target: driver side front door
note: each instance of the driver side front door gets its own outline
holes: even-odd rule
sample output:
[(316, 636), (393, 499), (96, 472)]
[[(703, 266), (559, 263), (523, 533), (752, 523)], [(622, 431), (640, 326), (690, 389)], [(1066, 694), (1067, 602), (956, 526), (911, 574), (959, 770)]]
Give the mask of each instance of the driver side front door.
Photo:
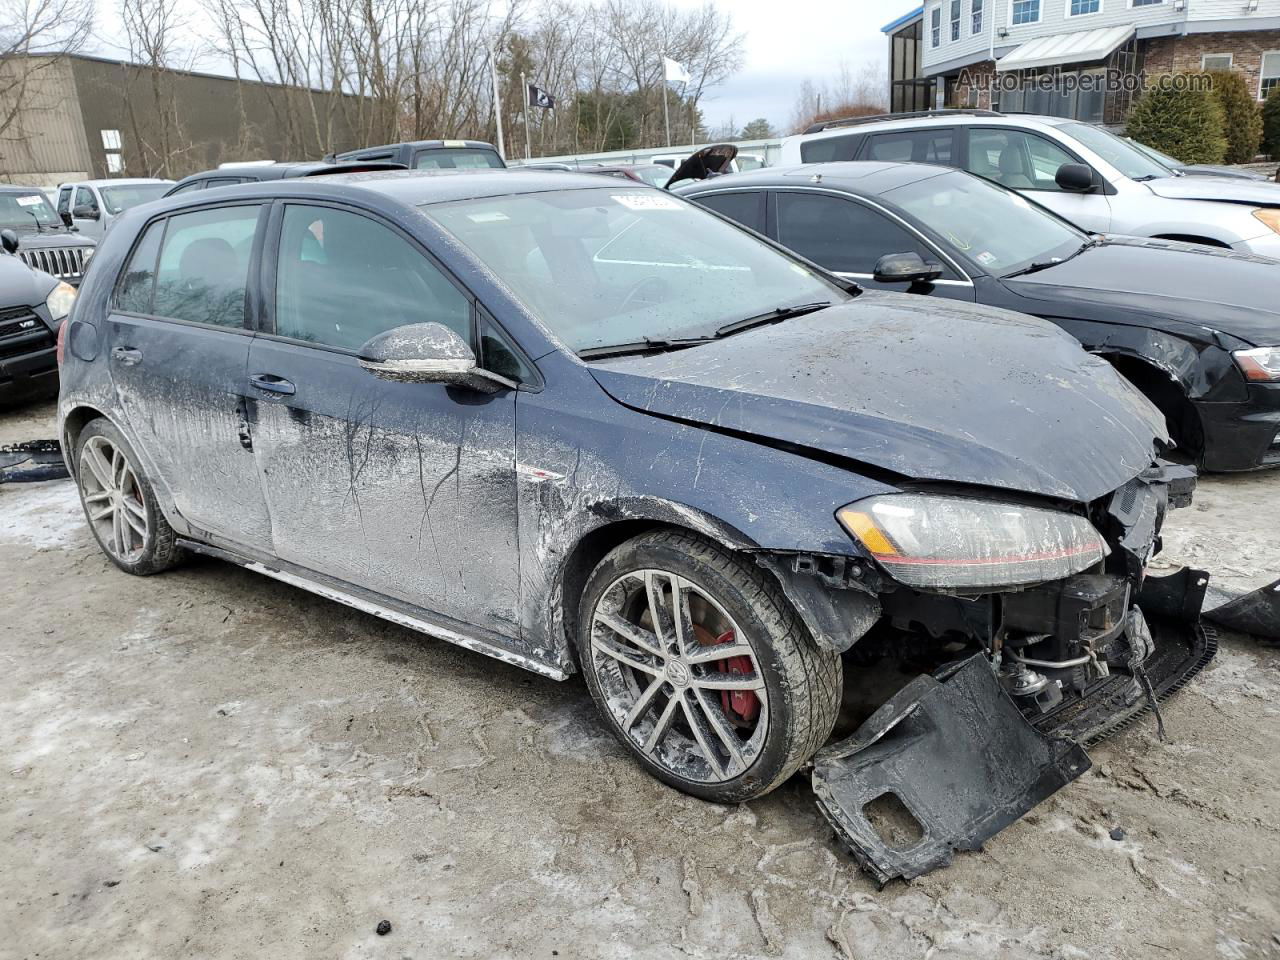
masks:
[(248, 371), (252, 441), (270, 514), (273, 551), (280, 559), (374, 593), (509, 638), (517, 638), (518, 558), (515, 457), (515, 391), (481, 394), (442, 384), (387, 382), (361, 367), (356, 352), (371, 336), (409, 323), (440, 322), (477, 348), (475, 306), (469, 294), (407, 236), (385, 222), (344, 207), (283, 202), (273, 216), (274, 270), (267, 270), (271, 318), (250, 347)]

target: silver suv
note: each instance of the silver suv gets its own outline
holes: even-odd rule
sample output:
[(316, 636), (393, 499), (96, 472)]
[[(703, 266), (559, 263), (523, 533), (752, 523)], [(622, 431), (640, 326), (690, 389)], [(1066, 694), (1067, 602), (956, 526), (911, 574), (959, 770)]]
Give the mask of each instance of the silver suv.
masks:
[(963, 168), (1020, 192), (1090, 232), (1187, 240), (1280, 259), (1280, 184), (1178, 174), (1126, 140), (1090, 123), (1046, 116), (1011, 115), (976, 111), (940, 111), (819, 123), (783, 142), (780, 165), (838, 160), (868, 160), (933, 163)]

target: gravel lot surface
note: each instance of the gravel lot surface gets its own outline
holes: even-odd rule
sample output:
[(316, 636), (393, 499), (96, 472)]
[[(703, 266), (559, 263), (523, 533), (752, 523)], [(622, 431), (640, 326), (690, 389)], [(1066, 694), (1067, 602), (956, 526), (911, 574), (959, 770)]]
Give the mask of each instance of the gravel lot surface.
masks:
[[(1158, 743), (1146, 721), (1093, 749), (1094, 769), (974, 853), (920, 880), (875, 891), (825, 825), (800, 778), (755, 803), (730, 809), (683, 797), (642, 773), (607, 735), (579, 679), (559, 684), (418, 635), (223, 563), (198, 559), (164, 576), (131, 579), (108, 564), (85, 528), (70, 482), (0, 486), (0, 700), (6, 720), (0, 733), (0, 958), (556, 957), (1053, 958), (1280, 958), (1280, 650), (1224, 633), (1219, 659), (1165, 708), (1172, 743)], [(1195, 506), (1171, 514), (1166, 540), (1169, 555), (1216, 571), (1235, 590), (1258, 585), (1280, 570), (1280, 473), (1203, 480)], [(0, 443), (53, 435), (53, 406), (45, 404), (0, 416)]]

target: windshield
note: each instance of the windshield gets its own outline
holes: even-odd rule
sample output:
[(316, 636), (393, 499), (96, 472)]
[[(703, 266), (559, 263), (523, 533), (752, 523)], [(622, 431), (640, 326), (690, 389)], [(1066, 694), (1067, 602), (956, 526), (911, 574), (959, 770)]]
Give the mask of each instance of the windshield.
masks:
[(943, 238), (957, 251), (976, 263), (989, 274), (1000, 276), (1075, 253), (1087, 239), (1085, 235), (1020, 195), (981, 178), (960, 172), (947, 172), (886, 191), (883, 195)]
[(438, 148), (427, 150), (419, 154), (414, 165), (418, 170), (455, 169), (500, 168), (505, 166), (495, 150), (480, 148)]
[(41, 227), (62, 227), (61, 220), (42, 194), (33, 191), (29, 193), (11, 192), (0, 192), (0, 227), (19, 229), (37, 229)]
[(1099, 127), (1082, 123), (1069, 123), (1058, 128), (1063, 134), (1074, 138), (1100, 156), (1127, 177), (1136, 180), (1170, 177), (1174, 175), (1172, 170), (1138, 149), (1125, 139), (1117, 136)]
[(99, 188), (104, 204), (109, 213), (114, 215), (136, 206), (161, 198), (173, 184), (168, 182), (159, 184), (141, 184), (105, 187)]
[(630, 188), (620, 185), (594, 189), (549, 191), (424, 205), (424, 212), (465, 245), (522, 300), (526, 307), (574, 351), (626, 343), (710, 336), (722, 325), (789, 306), (847, 299), (848, 295), (797, 261), (689, 202), (642, 187)]
[(1138, 150), (1157, 161), (1159, 163), (1173, 170), (1181, 166), (1180, 162), (1171, 156), (1166, 154), (1138, 141), (1127, 138)]

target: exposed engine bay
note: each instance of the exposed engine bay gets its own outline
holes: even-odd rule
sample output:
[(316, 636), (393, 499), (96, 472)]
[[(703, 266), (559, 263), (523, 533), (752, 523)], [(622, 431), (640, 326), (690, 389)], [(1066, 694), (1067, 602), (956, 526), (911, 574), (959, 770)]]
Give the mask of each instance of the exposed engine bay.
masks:
[[(1018, 589), (981, 593), (927, 591), (884, 583), (882, 620), (849, 651), (863, 665), (888, 657), (924, 671), (883, 704), (850, 737), (826, 748), (815, 760), (814, 785), (820, 807), (862, 865), (881, 885), (894, 877), (912, 878), (951, 861), (952, 851), (974, 849), (1091, 767), (1085, 747), (1148, 712), (1165, 736), (1159, 703), (1212, 660), (1216, 647), (1213, 631), (1199, 621), (1208, 575), (1188, 568), (1168, 577), (1147, 578), (1147, 565), (1160, 550), (1160, 531), (1167, 509), (1189, 505), (1196, 480), (1192, 469), (1161, 463), (1090, 506), (1089, 519), (1106, 540), (1106, 559), (1087, 571)], [(876, 829), (871, 810), (888, 798), (909, 826), (907, 842)]]

